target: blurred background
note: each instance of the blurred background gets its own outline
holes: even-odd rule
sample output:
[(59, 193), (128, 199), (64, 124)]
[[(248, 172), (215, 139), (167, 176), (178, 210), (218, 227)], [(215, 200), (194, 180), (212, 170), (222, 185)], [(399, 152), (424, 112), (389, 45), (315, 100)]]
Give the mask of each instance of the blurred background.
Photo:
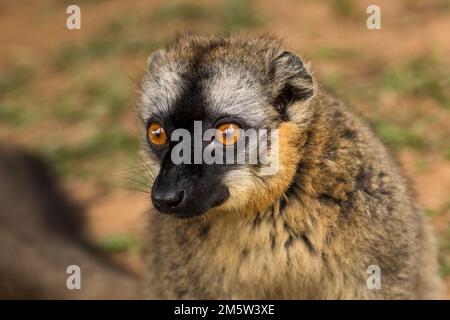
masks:
[[(172, 1), (148, 0), (85, 0), (71, 1), (55, 0), (23, 1), (1, 0), (0, 8), (0, 144), (19, 146), (42, 158), (56, 175), (68, 198), (82, 207), (84, 222), (80, 236), (94, 245), (129, 272), (139, 277), (144, 270), (141, 258), (144, 227), (150, 202), (143, 169), (139, 159), (138, 127), (134, 107), (139, 82), (151, 52), (174, 39), (177, 33), (189, 31), (203, 33), (272, 33), (284, 39), (285, 46), (310, 61), (317, 77), (323, 86), (354, 106), (370, 123), (396, 155), (417, 193), (418, 200), (432, 220), (438, 235), (440, 272), (450, 286), (450, 0), (361, 0), (302, 1), (294, 0), (273, 1), (265, 0)], [(67, 30), (66, 25), (66, 7), (75, 3), (81, 7), (81, 30)], [(366, 26), (366, 8), (371, 4), (380, 5), (382, 30), (368, 30)]]

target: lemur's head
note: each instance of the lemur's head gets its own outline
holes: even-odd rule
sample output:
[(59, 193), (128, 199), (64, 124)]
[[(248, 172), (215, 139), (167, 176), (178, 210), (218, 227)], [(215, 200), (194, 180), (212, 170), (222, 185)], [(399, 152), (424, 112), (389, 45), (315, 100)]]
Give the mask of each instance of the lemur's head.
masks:
[[(268, 208), (285, 193), (294, 176), (300, 155), (298, 146), (302, 143), (310, 113), (306, 106), (314, 95), (313, 80), (299, 57), (281, 49), (278, 41), (272, 38), (228, 38), (202, 37), (189, 35), (180, 37), (171, 47), (153, 53), (149, 60), (148, 71), (143, 81), (141, 98), (139, 102), (140, 114), (145, 130), (145, 149), (151, 163), (159, 169), (151, 191), (153, 204), (157, 210), (179, 217), (191, 217), (214, 211), (223, 214), (230, 211), (251, 212)], [(249, 161), (255, 157), (250, 152), (256, 153), (258, 161)], [(264, 171), (268, 166), (275, 170)], [(277, 164), (273, 166), (275, 156)]]

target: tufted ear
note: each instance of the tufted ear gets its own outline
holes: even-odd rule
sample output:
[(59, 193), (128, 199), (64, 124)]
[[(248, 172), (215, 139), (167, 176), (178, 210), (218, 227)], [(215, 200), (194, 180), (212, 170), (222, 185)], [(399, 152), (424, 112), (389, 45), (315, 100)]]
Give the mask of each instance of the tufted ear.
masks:
[(284, 51), (273, 60), (270, 69), (269, 74), (273, 87), (273, 104), (281, 114), (285, 113), (288, 106), (295, 102), (309, 99), (313, 94), (313, 78), (308, 72), (300, 58), (291, 52)]

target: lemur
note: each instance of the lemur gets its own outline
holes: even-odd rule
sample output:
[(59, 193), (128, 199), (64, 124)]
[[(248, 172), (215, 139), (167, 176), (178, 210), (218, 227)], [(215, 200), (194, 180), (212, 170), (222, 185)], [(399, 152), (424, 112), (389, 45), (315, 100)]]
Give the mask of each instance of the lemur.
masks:
[[(142, 82), (142, 93), (137, 103), (142, 127), (143, 147), (147, 163), (157, 171), (154, 179), (150, 179), (154, 212), (150, 215), (147, 263), (146, 297), (158, 299), (431, 299), (439, 297), (441, 285), (437, 270), (435, 247), (430, 227), (422, 211), (416, 204), (395, 160), (369, 127), (346, 105), (328, 95), (319, 87), (310, 70), (297, 55), (283, 49), (277, 37), (227, 37), (183, 35), (170, 45), (153, 53), (149, 59), (147, 71)], [(231, 132), (231, 145), (239, 139), (238, 130), (267, 128), (279, 130), (279, 167), (275, 175), (261, 175), (261, 164), (209, 164), (174, 163), (171, 154), (177, 143), (170, 136), (178, 128), (192, 133), (194, 121), (201, 121), (203, 129), (213, 129), (228, 139)], [(381, 287), (368, 287), (368, 266), (379, 266)], [(218, 141), (202, 142), (202, 149)]]

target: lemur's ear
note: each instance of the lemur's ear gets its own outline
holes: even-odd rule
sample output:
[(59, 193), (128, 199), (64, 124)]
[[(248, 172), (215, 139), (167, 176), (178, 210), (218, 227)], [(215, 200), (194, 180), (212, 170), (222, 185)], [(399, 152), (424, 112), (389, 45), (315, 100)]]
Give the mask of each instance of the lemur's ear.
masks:
[(280, 113), (284, 113), (289, 105), (297, 101), (306, 100), (310, 98), (313, 94), (313, 81), (312, 77), (308, 72), (300, 58), (291, 52), (284, 51), (273, 60), (269, 73), (273, 86), (273, 103)]
[(156, 72), (158, 68), (162, 63), (163, 58), (166, 52), (165, 50), (161, 49), (152, 53), (149, 58), (147, 63), (149, 72), (152, 73)]

